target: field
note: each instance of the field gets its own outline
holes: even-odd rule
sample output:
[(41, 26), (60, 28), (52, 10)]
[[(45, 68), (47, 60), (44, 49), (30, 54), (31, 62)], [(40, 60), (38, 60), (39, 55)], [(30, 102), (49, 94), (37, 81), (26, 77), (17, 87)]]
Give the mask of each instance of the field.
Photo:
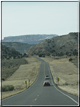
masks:
[[(49, 63), (50, 68), (53, 78), (53, 79), (56, 85), (57, 83), (58, 87), (65, 91), (67, 91), (67, 92), (77, 96), (79, 95), (78, 90), (79, 86), (78, 88), (79, 79), (78, 64), (78, 57), (76, 56), (72, 56), (70, 57), (66, 57), (68, 58), (64, 57), (63, 58), (57, 57), (53, 57), (49, 58), (51, 57), (41, 58), (43, 59), (47, 62)], [(74, 59), (71, 61), (69, 61), (70, 58)]]
[(26, 89), (26, 86), (25, 81), (27, 81), (27, 88), (35, 81), (37, 77), (40, 65), (41, 62), (37, 59), (32, 57), (28, 57), (30, 58), (25, 58), (28, 62), (28, 64), (26, 64), (20, 65), (19, 69), (16, 70), (11, 76), (6, 79), (6, 81), (2, 81), (2, 87), (6, 85), (13, 85), (14, 86), (14, 90), (12, 91), (10, 91), (2, 92), (2, 99), (15, 94), (23, 91)]

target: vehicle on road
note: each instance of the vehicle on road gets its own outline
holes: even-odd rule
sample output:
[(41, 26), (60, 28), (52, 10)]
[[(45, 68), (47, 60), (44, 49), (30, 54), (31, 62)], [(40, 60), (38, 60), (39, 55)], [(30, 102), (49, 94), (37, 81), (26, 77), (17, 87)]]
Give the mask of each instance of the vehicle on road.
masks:
[(46, 74), (45, 79), (49, 79), (49, 76), (47, 75)]
[(50, 82), (47, 80), (46, 79), (43, 83), (43, 86), (50, 86)]

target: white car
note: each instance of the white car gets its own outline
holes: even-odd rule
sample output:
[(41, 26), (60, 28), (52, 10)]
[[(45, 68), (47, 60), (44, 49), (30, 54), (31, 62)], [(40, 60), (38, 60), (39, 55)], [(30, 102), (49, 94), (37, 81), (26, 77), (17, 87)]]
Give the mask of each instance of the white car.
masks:
[(46, 74), (45, 79), (49, 79), (49, 76), (47, 75)]

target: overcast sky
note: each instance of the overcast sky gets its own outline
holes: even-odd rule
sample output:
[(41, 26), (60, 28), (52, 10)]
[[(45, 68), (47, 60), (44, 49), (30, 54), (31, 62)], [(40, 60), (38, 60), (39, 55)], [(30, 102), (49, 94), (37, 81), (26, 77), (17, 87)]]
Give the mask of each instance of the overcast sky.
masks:
[(79, 15), (78, 10), (78, 2), (2, 2), (2, 40), (5, 37), (10, 36), (14, 36), (30, 34), (56, 34), (60, 35), (67, 34), (70, 32), (78, 32), (78, 19)]

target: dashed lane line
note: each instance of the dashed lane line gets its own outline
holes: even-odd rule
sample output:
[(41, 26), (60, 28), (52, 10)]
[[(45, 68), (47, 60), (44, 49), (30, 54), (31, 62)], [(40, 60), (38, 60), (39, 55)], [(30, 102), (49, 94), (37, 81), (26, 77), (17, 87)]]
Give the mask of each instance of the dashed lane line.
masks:
[(37, 98), (34, 99), (37, 100)]

